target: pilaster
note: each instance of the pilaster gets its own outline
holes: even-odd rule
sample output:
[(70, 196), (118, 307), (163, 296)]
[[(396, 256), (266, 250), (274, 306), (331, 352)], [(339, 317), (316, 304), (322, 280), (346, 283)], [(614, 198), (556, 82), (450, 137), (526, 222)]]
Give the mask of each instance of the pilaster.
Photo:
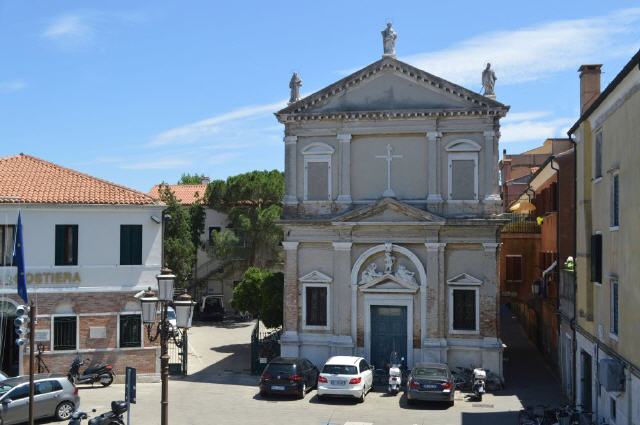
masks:
[(283, 201), (284, 205), (295, 205), (298, 203), (297, 190), (297, 186), (296, 182), (297, 178), (297, 136), (284, 136), (285, 150), (285, 195)]
[(428, 131), (426, 135), (428, 146), (427, 154), (428, 182), (428, 192), (427, 203), (438, 203), (443, 201), (442, 196), (440, 192), (441, 188), (440, 176), (441, 166), (439, 159), (439, 143), (442, 136), (442, 133), (438, 131)]
[[(483, 284), (484, 294), (480, 293), (480, 319), (481, 333), (486, 337), (497, 337), (499, 334), (499, 321), (494, 320), (499, 313), (500, 297), (500, 292), (498, 278), (498, 257), (500, 243), (494, 242), (483, 243), (485, 258), (485, 273), (486, 279)], [(487, 318), (483, 321), (483, 314)]]
[(434, 362), (445, 362), (447, 358), (447, 345), (444, 330), (444, 323), (443, 318), (446, 314), (445, 304), (441, 301), (446, 299), (444, 296), (444, 251), (447, 243), (431, 242), (426, 242), (425, 246), (427, 250), (427, 264), (428, 276), (427, 281), (426, 308), (428, 313), (426, 327), (426, 331), (422, 336), (422, 354), (423, 361)]
[(351, 329), (351, 316), (350, 312), (351, 306), (351, 284), (350, 280), (351, 274), (351, 254), (352, 242), (333, 242), (334, 255), (333, 256), (333, 285), (332, 289), (333, 307), (333, 331), (334, 335), (345, 336), (350, 339)]
[(298, 307), (299, 300), (298, 281), (298, 250), (299, 242), (286, 241), (282, 242), (285, 252), (285, 270), (284, 293), (284, 334), (297, 335), (299, 318)]
[(499, 133), (492, 130), (488, 131), (484, 131), (485, 142), (484, 149), (484, 160), (485, 164), (482, 168), (485, 174), (484, 181), (485, 195), (485, 201), (492, 202), (500, 202), (500, 195), (498, 179), (498, 143)]
[(351, 170), (350, 153), (351, 149), (350, 144), (352, 138), (351, 134), (337, 134), (337, 138), (339, 142), (339, 151), (340, 155), (339, 170), (339, 193), (337, 198), (337, 202), (342, 203), (351, 203), (352, 199), (350, 193), (350, 176)]

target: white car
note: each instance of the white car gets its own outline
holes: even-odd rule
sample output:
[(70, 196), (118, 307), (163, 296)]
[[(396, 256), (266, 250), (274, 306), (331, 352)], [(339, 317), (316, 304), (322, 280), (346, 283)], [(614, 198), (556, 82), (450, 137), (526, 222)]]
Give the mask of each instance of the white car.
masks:
[(359, 402), (363, 402), (367, 393), (373, 388), (373, 371), (371, 367), (364, 358), (360, 357), (344, 356), (334, 356), (329, 359), (324, 366), (318, 378), (317, 393), (319, 399), (328, 396), (343, 396), (356, 398)]
[(7, 379), (8, 377), (9, 376), (4, 373), (5, 372), (0, 371), (0, 381), (3, 381)]
[(169, 322), (170, 328), (170, 332), (174, 332), (173, 333), (177, 332), (177, 323), (175, 310), (171, 307), (167, 307), (167, 321)]

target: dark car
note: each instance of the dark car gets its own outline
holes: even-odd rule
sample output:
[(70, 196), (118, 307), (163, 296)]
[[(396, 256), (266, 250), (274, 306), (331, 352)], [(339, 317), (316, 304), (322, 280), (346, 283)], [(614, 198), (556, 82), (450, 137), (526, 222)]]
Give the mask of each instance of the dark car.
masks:
[(407, 381), (406, 394), (408, 403), (412, 404), (416, 401), (447, 401), (450, 405), (454, 405), (455, 387), (453, 377), (447, 365), (438, 363), (418, 363), (411, 371)]
[(304, 398), (305, 394), (311, 389), (317, 386), (319, 371), (317, 367), (308, 360), (303, 358), (277, 357), (268, 364), (262, 374), (259, 385), (260, 396), (271, 394), (296, 395), (300, 398)]
[(204, 321), (212, 320), (221, 321), (224, 319), (224, 306), (222, 296), (210, 295), (203, 297), (200, 303), (198, 313), (198, 319)]

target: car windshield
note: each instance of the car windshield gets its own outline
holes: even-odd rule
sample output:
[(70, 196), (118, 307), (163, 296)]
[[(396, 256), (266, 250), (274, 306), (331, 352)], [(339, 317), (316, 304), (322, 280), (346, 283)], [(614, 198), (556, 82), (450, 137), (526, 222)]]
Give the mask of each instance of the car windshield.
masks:
[(168, 310), (167, 311), (167, 319), (170, 320), (175, 320), (176, 318), (176, 314), (174, 310), (170, 309)]
[(292, 372), (293, 366), (292, 364), (280, 363), (270, 363), (265, 370), (272, 374), (289, 374)]
[(353, 375), (357, 375), (357, 370), (356, 366), (340, 365), (325, 365), (323, 369), (322, 373), (330, 374)]
[(446, 369), (438, 368), (422, 368), (418, 367), (413, 370), (413, 374), (416, 378), (421, 379), (428, 379), (432, 378), (441, 379), (447, 379), (447, 373)]
[(0, 381), (0, 397), (4, 396), (5, 394), (11, 390), (14, 386), (10, 385), (11, 384), (1, 383)]
[(219, 307), (221, 306), (221, 302), (220, 298), (211, 298), (211, 297), (206, 299), (205, 304), (208, 307)]

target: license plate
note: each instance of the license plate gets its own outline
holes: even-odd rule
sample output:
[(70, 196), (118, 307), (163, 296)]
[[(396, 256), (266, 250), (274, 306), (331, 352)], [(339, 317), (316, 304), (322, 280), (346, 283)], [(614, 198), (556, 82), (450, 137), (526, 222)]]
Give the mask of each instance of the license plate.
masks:
[(284, 391), (285, 389), (285, 387), (283, 386), (271, 386), (271, 389), (275, 391)]
[(346, 381), (340, 380), (332, 380), (331, 383), (331, 385), (345, 385)]
[(423, 388), (427, 390), (439, 390), (440, 388), (440, 386), (438, 385), (424, 385)]

